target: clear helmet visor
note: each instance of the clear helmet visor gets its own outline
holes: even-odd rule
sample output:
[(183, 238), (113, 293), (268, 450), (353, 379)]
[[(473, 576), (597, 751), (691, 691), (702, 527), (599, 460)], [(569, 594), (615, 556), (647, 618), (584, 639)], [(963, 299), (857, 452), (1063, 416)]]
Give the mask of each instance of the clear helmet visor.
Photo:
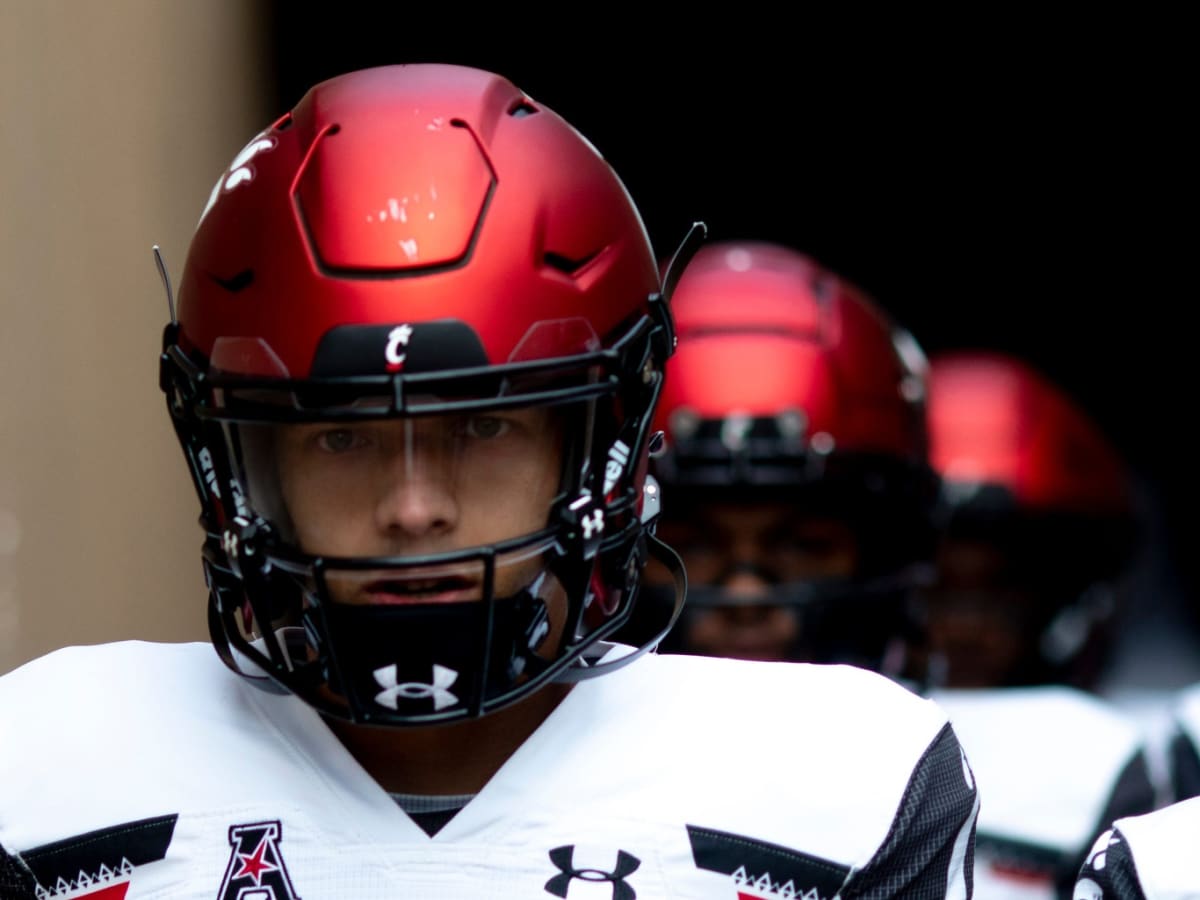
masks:
[(284, 538), (308, 555), (331, 557), (421, 556), (505, 541), (544, 529), (551, 509), (563, 491), (566, 423), (572, 412), (564, 408), (534, 407), (509, 410), (404, 418), (237, 426), (244, 451), (244, 489), (250, 505), (258, 514), (278, 525)]
[(281, 658), (293, 672), (310, 672), (327, 707), (370, 722), (372, 711), (418, 721), (466, 710), (473, 714), (504, 704), (607, 621), (623, 598), (589, 590), (578, 567), (565, 565), (556, 525), (589, 467), (584, 449), (592, 424), (592, 402), (478, 410), (412, 417), (288, 423), (225, 423), (230, 458), (241, 463), (235, 476), (247, 511), (269, 522), (275, 536), (271, 575), (280, 599), (273, 608), (260, 598), (234, 616), (240, 642)]

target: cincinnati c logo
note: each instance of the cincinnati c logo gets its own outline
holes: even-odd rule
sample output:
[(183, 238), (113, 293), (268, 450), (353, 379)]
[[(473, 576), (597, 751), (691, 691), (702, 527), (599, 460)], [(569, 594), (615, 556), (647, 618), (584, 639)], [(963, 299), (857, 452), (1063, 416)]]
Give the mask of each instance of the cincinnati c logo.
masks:
[(412, 327), (407, 324), (401, 324), (390, 331), (384, 353), (387, 372), (397, 372), (402, 370), (407, 354), (400, 349), (406, 347), (413, 333)]

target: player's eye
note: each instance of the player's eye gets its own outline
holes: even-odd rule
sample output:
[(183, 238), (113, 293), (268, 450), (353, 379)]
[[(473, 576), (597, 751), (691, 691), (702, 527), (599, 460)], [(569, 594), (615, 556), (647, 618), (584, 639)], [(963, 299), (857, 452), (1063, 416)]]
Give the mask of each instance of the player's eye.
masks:
[(323, 431), (317, 436), (317, 443), (320, 448), (332, 453), (343, 453), (361, 446), (365, 443), (364, 437), (351, 428), (336, 428)]
[(464, 432), (470, 437), (483, 440), (496, 438), (506, 433), (509, 428), (509, 423), (502, 418), (491, 416), (472, 416), (464, 422)]

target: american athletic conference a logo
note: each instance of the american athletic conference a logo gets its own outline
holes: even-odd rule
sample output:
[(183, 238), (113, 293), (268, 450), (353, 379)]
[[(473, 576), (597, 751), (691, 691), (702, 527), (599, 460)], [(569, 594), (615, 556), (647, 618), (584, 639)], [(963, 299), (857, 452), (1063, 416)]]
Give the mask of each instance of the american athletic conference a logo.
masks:
[(611, 872), (595, 868), (576, 868), (574, 863), (575, 845), (565, 845), (550, 850), (548, 854), (551, 862), (559, 869), (560, 874), (556, 875), (546, 882), (545, 891), (560, 898), (568, 898), (571, 884), (576, 880), (593, 883), (610, 882), (612, 886), (611, 900), (636, 900), (636, 893), (625, 879), (640, 867), (641, 861), (626, 851), (618, 850), (615, 868)]
[(230, 860), (216, 900), (302, 900), (294, 891), (279, 847), (282, 831), (281, 822), (273, 821), (231, 826), (229, 833), (229, 842), (232, 848)]

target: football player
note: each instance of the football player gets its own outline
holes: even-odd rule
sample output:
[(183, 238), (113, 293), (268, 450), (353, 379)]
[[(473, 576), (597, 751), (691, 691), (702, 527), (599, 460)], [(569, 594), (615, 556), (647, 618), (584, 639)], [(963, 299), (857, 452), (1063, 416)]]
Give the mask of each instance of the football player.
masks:
[[(977, 797), (969, 767), (942, 710), (873, 673), (848, 668), (775, 665), (645, 653), (668, 626), (684, 589), (677, 559), (654, 535), (659, 490), (647, 473), (652, 418), (675, 337), (658, 266), (637, 209), (608, 163), (565, 120), (500, 76), (467, 67), (425, 64), (374, 68), (326, 80), (245, 146), (216, 184), (193, 239), (161, 356), (161, 385), (201, 502), (212, 647), (134, 643), (63, 649), (0, 678), (6, 728), (0, 746), (0, 841), (25, 877), (27, 896), (206, 898), (570, 898), (968, 897)], [(640, 648), (610, 640), (631, 616), (648, 556), (675, 572), (675, 602)]]
[(734, 241), (705, 246), (685, 269), (671, 300), (680, 347), (667, 366), (667, 381), (656, 418), (667, 444), (652, 464), (667, 497), (659, 532), (684, 557), (689, 577), (688, 607), (663, 649), (740, 658), (852, 663), (919, 685), (928, 675), (928, 654), (915, 588), (932, 576), (937, 481), (927, 461), (924, 357), (915, 341), (857, 288), (797, 251), (773, 243)]
[(1115, 818), (1149, 811), (1156, 804), (1142, 731), (1134, 721), (1090, 692), (1102, 667), (1117, 599), (1118, 578), (1132, 553), (1136, 536), (1129, 479), (1122, 461), (1098, 428), (1066, 394), (1030, 365), (1005, 353), (958, 351), (933, 355), (929, 383), (931, 457), (942, 478), (944, 503), (937, 583), (928, 593), (929, 629), (937, 657), (945, 662), (945, 688), (932, 696), (950, 712), (988, 799), (979, 817), (976, 886), (978, 897), (1069, 897), (1082, 861), (1097, 834)]

